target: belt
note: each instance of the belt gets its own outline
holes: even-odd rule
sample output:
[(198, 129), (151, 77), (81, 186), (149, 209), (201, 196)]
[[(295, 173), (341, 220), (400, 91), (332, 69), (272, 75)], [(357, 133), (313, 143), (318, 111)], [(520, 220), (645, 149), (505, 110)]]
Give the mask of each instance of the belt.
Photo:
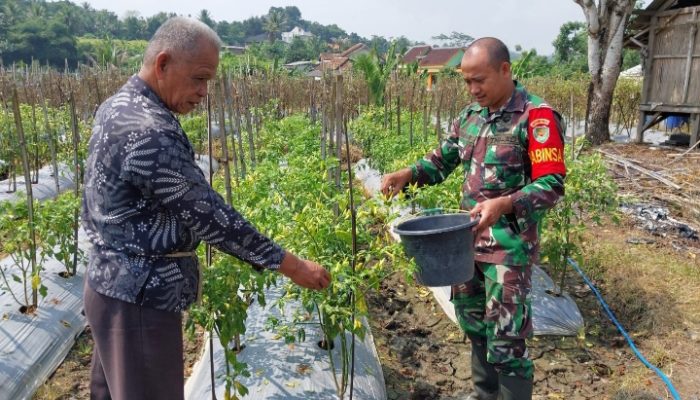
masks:
[(174, 258), (180, 258), (193, 257), (197, 256), (195, 251), (191, 251), (189, 252), (178, 252), (162, 255), (153, 255), (148, 257), (155, 257)]

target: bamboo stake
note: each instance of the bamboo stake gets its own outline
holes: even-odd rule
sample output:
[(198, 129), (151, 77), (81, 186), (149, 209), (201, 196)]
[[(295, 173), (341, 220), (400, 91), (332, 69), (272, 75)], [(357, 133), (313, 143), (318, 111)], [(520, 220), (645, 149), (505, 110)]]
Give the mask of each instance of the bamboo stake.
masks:
[(228, 153), (227, 136), (226, 132), (223, 93), (220, 80), (216, 80), (215, 84), (215, 88), (217, 99), (219, 115), (220, 138), (220, 144), (222, 148), (222, 157), (221, 161), (224, 172), (226, 196), (226, 201), (228, 205), (232, 205), (232, 199), (231, 180)]
[(248, 134), (248, 140), (249, 150), (251, 165), (251, 169), (255, 169), (256, 164), (255, 153), (255, 140), (252, 125), (250, 105), (251, 105), (250, 100), (251, 101), (245, 77), (242, 78), (241, 84), (244, 106), (243, 108), (245, 112), (246, 130)]
[(416, 81), (414, 74), (411, 77), (412, 84), (411, 89), (411, 94), (409, 102), (410, 111), (409, 136), (409, 146), (411, 147), (413, 146), (414, 126), (414, 122), (415, 106), (414, 101)]
[[(79, 154), (79, 143), (80, 141), (78, 125), (78, 121), (76, 113), (74, 94), (71, 89), (69, 101), (71, 117), (71, 124), (73, 141), (74, 159), (74, 168), (75, 174), (74, 181), (75, 185), (74, 192), (75, 197), (79, 198), (81, 176)], [(73, 255), (72, 276), (77, 273), (78, 240), (79, 222), (79, 208), (76, 208), (74, 215), (74, 247), (75, 251)]]
[[(13, 88), (13, 111), (15, 124), (19, 141), (25, 180), (25, 184), (28, 213), (28, 219), (30, 235), (30, 260), (32, 280), (32, 301), (31, 306), (34, 310), (38, 305), (38, 298), (37, 285), (33, 283), (38, 277), (39, 272), (36, 257), (36, 252), (37, 248), (35, 226), (33, 197), (32, 186), (30, 178), (30, 171), (28, 151), (23, 128), (19, 104), (19, 99), (16, 88)], [(26, 300), (26, 291), (25, 293), (25, 301)]]
[(238, 89), (234, 97), (235, 106), (234, 111), (235, 109), (235, 130), (237, 134), (238, 147), (240, 164), (241, 179), (246, 179), (246, 171), (245, 150), (243, 144), (243, 133), (241, 125), (241, 99)]
[(236, 134), (234, 126), (235, 126), (233, 118), (234, 118), (233, 105), (233, 99), (230, 90), (230, 76), (228, 73), (221, 78), (224, 80), (223, 85), (226, 110), (228, 113), (228, 117), (230, 126), (233, 133), (231, 142), (232, 152), (231, 150), (232, 160), (236, 185), (238, 185), (239, 174), (238, 161), (238, 157), (236, 151)]
[(43, 92), (42, 85), (39, 86), (44, 122), (44, 128), (48, 137), (49, 146), (53, 171), (55, 187), (56, 187), (56, 194), (60, 193), (59, 173), (58, 168), (56, 146), (55, 139), (56, 139), (51, 130), (47, 107), (47, 102)]

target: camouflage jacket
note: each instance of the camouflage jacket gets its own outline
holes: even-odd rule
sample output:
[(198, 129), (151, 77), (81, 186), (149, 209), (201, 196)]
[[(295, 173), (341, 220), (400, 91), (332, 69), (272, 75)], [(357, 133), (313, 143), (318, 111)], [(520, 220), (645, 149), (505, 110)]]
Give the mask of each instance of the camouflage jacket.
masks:
[(198, 284), (197, 256), (188, 255), (202, 240), (257, 267), (278, 268), (285, 254), (283, 249), (258, 231), (214, 191), (195, 162), (193, 150), (178, 121), (161, 100), (138, 76), (133, 76), (116, 94), (101, 105), (95, 117), (85, 174), (85, 185), (82, 209), (82, 223), (93, 246), (87, 268), (87, 282), (97, 292), (110, 297), (152, 308), (175, 312), (183, 310), (196, 299)]
[(504, 215), (492, 226), (476, 239), (475, 260), (483, 262), (508, 265), (524, 265), (536, 262), (538, 254), (538, 224), (546, 210), (554, 206), (564, 193), (564, 178), (566, 171), (564, 164), (563, 135), (564, 129), (560, 116), (539, 98), (530, 94), (518, 83), (508, 103), (496, 112), (490, 113), (488, 109), (475, 103), (463, 110), (454, 122), (450, 135), (441, 145), (412, 166), (412, 181), (420, 186), (441, 183), (460, 163), (464, 169), (463, 196), (460, 208), (467, 210), (486, 200), (503, 196), (510, 196), (513, 202), (513, 213)]

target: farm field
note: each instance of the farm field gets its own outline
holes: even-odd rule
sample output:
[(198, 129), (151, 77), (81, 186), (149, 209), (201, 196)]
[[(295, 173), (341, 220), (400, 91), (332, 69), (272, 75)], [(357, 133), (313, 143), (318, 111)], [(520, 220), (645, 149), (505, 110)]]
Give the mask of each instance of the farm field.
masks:
[[(468, 346), (457, 327), (444, 315), (427, 290), (406, 279), (413, 268), (387, 234), (387, 224), (393, 216), (384, 200), (367, 198), (357, 180), (350, 186), (348, 165), (367, 157), (380, 172), (393, 170), (424, 154), (437, 143), (442, 123), (454, 116), (466, 102), (459, 80), (445, 82), (441, 89), (426, 93), (407, 81), (392, 81), (393, 105), (371, 107), (362, 80), (329, 78), (312, 82), (298, 78), (230, 75), (212, 87), (209, 118), (203, 109), (181, 121), (199, 155), (210, 153), (220, 166), (212, 181), (215, 188), (258, 227), (298, 253), (321, 260), (339, 281), (325, 293), (291, 290), (285, 295), (305, 305), (291, 321), (272, 321), (269, 328), (279, 332), (279, 341), (302, 342), (312, 329), (319, 329), (332, 340), (343, 333), (365, 333), (354, 321), (363, 316), (368, 317), (383, 370), (388, 399), (461, 398), (469, 391)], [(575, 217), (586, 226), (577, 233), (577, 260), (596, 284), (642, 352), (671, 378), (684, 399), (700, 396), (700, 384), (693, 374), (694, 360), (700, 357), (700, 318), (697, 307), (700, 290), (700, 244), (696, 238), (660, 228), (642, 229), (647, 225), (615, 208), (609, 213), (585, 209)], [(660, 380), (637, 360), (576, 273), (568, 269), (564, 289), (574, 297), (585, 319), (585, 331), (577, 337), (535, 337), (531, 343), (536, 369), (535, 398), (630, 399), (669, 398)], [(3, 143), (16, 143), (17, 123), (25, 130), (26, 146), (3, 147), (2, 158), (13, 162), (7, 178), (30, 175), (40, 167), (63, 161), (73, 167), (83, 161), (95, 95), (81, 79), (70, 84), (78, 94), (62, 106), (61, 94), (70, 93), (67, 79), (36, 72), (34, 83), (18, 93), (19, 113), (6, 109), (2, 121)], [(615, 204), (651, 204), (668, 208), (670, 216), (698, 229), (700, 219), (697, 203), (700, 172), (691, 155), (669, 164), (682, 149), (612, 144), (580, 151), (582, 173), (605, 170), (605, 174), (588, 177), (614, 187)], [(37, 299), (53, 296), (50, 290), (44, 294), (41, 257), (32, 265), (32, 248), (53, 248), (50, 256), (64, 261), (70, 274), (74, 255), (82, 257), (74, 244), (76, 197), (71, 190), (53, 200), (27, 200), (23, 197), (0, 217), (1, 254), (15, 257), (23, 267), (10, 272), (2, 287), (4, 302), (12, 302), (7, 289), (15, 274), (21, 285), (17, 305), (33, 309), (32, 289)], [(245, 326), (229, 325), (225, 321), (244, 322), (250, 299), (258, 299), (273, 280), (270, 274), (257, 274), (244, 264), (216, 252), (208, 262), (202, 246), (199, 261), (205, 268), (204, 302), (189, 313), (187, 328), (195, 333), (186, 343), (187, 365), (193, 365), (205, 331), (216, 329), (226, 344), (245, 338)], [(86, 398), (87, 375), (91, 346), (88, 334), (82, 334), (67, 359), (35, 395), (36, 399)], [(415, 193), (412, 200), (403, 200), (406, 206), (457, 208), (459, 179), (454, 178), (444, 185)], [(571, 106), (572, 93), (581, 88), (567, 82), (546, 87), (551, 102), (575, 113), (567, 117), (573, 122), (582, 118), (580, 102)], [(684, 188), (680, 191), (622, 166), (610, 154), (659, 173)], [(318, 313), (324, 324), (304, 329), (310, 313)], [(109, 75), (100, 80), (114, 87), (121, 78)], [(236, 311), (227, 315), (223, 310), (228, 301), (236, 304)], [(337, 375), (339, 392), (350, 376)], [(352, 138), (350, 146), (342, 145), (345, 131)], [(435, 110), (431, 104), (443, 104), (441, 117)], [(36, 207), (30, 223), (28, 203)], [(591, 213), (600, 218), (600, 225), (592, 224)], [(230, 376), (233, 382), (240, 378), (238, 370)], [(52, 79), (66, 86), (58, 91)], [(554, 267), (547, 269), (554, 278), (558, 272)], [(233, 348), (229, 360), (237, 360)], [(206, 129), (211, 120), (211, 137)]]

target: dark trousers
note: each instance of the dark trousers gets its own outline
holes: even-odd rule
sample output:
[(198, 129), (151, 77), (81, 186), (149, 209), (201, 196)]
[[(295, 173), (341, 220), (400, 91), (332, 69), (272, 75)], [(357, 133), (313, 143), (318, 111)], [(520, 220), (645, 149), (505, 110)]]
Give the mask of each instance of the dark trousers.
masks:
[(84, 308), (88, 323), (91, 328), (95, 345), (93, 351), (90, 388), (92, 400), (177, 400), (184, 399), (184, 377), (181, 314), (142, 307), (99, 294), (85, 283), (84, 296)]

